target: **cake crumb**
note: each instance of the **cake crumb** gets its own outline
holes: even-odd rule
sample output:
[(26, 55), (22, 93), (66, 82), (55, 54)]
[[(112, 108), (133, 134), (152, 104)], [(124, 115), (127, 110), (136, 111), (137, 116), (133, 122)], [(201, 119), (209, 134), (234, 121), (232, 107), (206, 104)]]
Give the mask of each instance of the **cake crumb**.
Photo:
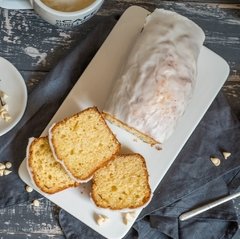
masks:
[(231, 155), (231, 153), (229, 152), (222, 152), (222, 153), (224, 157), (224, 159), (226, 159), (230, 157)]
[(25, 189), (26, 189), (26, 191), (30, 193), (31, 192), (33, 191), (33, 187), (32, 189), (31, 187), (27, 185)]
[(40, 205), (40, 204), (39, 200), (35, 200), (34, 199), (33, 204), (35, 207), (39, 207)]
[(215, 157), (211, 157), (210, 159), (215, 166), (219, 166), (221, 162), (219, 158)]
[(156, 145), (155, 148), (155, 149), (159, 151), (163, 149), (162, 148), (160, 145)]
[(96, 223), (99, 225), (101, 225), (110, 219), (106, 216), (101, 214), (96, 214), (95, 217)]

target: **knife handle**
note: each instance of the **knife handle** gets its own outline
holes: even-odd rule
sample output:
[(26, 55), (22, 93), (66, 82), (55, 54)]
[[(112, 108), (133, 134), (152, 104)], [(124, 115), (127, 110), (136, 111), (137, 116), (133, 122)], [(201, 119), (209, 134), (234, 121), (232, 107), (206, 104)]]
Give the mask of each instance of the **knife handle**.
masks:
[(240, 192), (238, 192), (231, 195), (226, 196), (217, 200), (202, 206), (187, 212), (180, 215), (179, 217), (180, 221), (184, 221), (189, 219), (199, 214), (217, 206), (231, 200), (240, 196)]

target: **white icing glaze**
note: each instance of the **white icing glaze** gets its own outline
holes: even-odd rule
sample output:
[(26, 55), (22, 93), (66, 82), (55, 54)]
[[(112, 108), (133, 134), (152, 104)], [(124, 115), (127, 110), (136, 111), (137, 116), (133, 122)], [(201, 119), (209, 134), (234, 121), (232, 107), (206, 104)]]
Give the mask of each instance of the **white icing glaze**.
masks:
[(144, 27), (133, 47), (120, 76), (116, 82), (105, 106), (103, 110), (132, 127), (150, 136), (159, 142), (163, 143), (172, 133), (178, 120), (184, 112), (187, 104), (191, 97), (196, 80), (197, 70), (197, 59), (205, 37), (204, 33), (200, 27), (190, 20), (176, 13), (161, 9), (157, 9), (147, 17)]

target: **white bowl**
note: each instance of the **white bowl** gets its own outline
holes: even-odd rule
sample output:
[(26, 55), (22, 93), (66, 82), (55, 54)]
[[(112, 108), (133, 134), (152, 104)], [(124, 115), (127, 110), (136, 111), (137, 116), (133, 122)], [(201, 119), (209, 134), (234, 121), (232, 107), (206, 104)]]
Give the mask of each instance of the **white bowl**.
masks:
[(40, 0), (30, 0), (31, 3), (34, 10), (46, 21), (53, 25), (64, 28), (69, 28), (80, 25), (81, 24), (88, 20), (98, 11), (102, 4), (103, 4), (104, 0), (97, 0), (85, 8), (77, 11), (71, 12), (64, 12), (55, 10), (47, 6)]

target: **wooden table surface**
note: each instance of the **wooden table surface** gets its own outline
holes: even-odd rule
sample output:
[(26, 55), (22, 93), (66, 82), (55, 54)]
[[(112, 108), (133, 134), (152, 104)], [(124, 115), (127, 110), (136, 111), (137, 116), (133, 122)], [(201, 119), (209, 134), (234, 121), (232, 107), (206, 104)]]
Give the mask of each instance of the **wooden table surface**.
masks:
[[(63, 56), (91, 31), (102, 17), (114, 14), (120, 14), (131, 5), (136, 5), (141, 6), (151, 11), (158, 7), (176, 11), (188, 17), (198, 23), (204, 30), (206, 34), (206, 38), (205, 45), (212, 50), (223, 57), (228, 63), (231, 69), (229, 77), (222, 89), (229, 100), (229, 103), (240, 120), (240, 1), (220, 0), (163, 1), (157, 0), (147, 1), (149, 0), (107, 0), (104, 4), (99, 12), (91, 20), (77, 28), (69, 30), (59, 29), (48, 24), (44, 21), (32, 10), (14, 10), (0, 9), (0, 56), (5, 58), (14, 64), (24, 77), (29, 92), (39, 83), (54, 66), (59, 59)], [(29, 203), (23, 203), (10, 208), (0, 209), (0, 239), (22, 239), (29, 238), (38, 239), (50, 238), (59, 239), (64, 237), (58, 223), (58, 214), (59, 208), (45, 199), (41, 199), (40, 207), (35, 208)], [(235, 237), (240, 238), (240, 234)]]

